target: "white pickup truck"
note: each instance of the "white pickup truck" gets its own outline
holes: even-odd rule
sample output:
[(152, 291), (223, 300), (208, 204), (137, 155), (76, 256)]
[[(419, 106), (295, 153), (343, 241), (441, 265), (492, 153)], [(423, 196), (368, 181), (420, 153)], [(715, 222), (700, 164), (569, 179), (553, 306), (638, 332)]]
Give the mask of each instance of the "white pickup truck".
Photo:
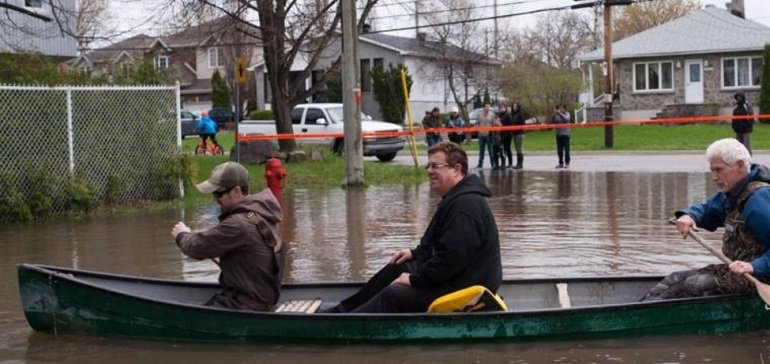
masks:
[[(291, 109), (291, 115), (294, 134), (315, 134), (344, 133), (343, 114), (343, 105), (339, 103), (316, 103), (312, 104), (300, 104)], [(405, 138), (401, 136), (364, 136), (363, 143), (363, 156), (376, 156), (380, 161), (385, 162), (393, 160), (405, 144)], [(277, 134), (275, 120), (242, 120), (237, 131), (241, 134)], [(372, 121), (370, 116), (362, 115), (362, 121), (361, 125), (362, 133), (373, 132), (400, 132), (404, 129), (400, 126), (390, 123), (378, 121)], [(344, 149), (344, 144), (341, 136), (335, 138), (327, 137), (311, 138), (297, 138), (297, 143), (314, 144), (325, 144), (330, 146), (335, 153), (341, 154)]]

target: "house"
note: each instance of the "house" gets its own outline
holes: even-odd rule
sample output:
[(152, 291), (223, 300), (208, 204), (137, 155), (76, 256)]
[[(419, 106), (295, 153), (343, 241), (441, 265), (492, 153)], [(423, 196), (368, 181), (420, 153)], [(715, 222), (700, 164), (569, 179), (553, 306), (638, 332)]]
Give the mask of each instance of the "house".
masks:
[[(734, 95), (738, 90), (746, 91), (747, 99), (754, 105), (758, 104), (763, 60), (762, 55), (765, 44), (770, 42), (770, 28), (732, 13), (726, 10), (711, 6), (700, 10), (621, 40), (612, 44), (613, 74), (617, 89), (615, 102), (616, 120), (638, 120), (658, 117), (720, 115), (730, 114), (734, 103)], [(603, 49), (598, 49), (578, 57), (583, 66), (604, 62)], [(603, 106), (589, 101), (589, 121), (603, 120)], [(592, 67), (588, 67), (589, 85), (594, 85)]]
[[(364, 33), (359, 35), (358, 51), (361, 93), (362, 97), (362, 111), (376, 119), (381, 119), (379, 104), (375, 101), (372, 86), (371, 70), (375, 67), (402, 64), (406, 66), (413, 82), (410, 93), (410, 100), (413, 122), (420, 123), (426, 111), (438, 106), (444, 113), (455, 104), (446, 74), (447, 59), (457, 60), (451, 64), (457, 68), (463, 67), (471, 76), (468, 80), (468, 85), (456, 85), (456, 89), (461, 98), (470, 100), (472, 96), (486, 88), (493, 90), (497, 89), (496, 81), (502, 62), (490, 57), (426, 39), (427, 37), (411, 38), (388, 35), (380, 33)], [(319, 62), (317, 68), (305, 82), (306, 89), (310, 87), (341, 54), (341, 37), (338, 37), (333, 44), (329, 46)], [(259, 62), (249, 67), (255, 71), (258, 94), (258, 108), (270, 108), (270, 89), (266, 82), (264, 62)], [(292, 66), (293, 72), (298, 72), (306, 68), (305, 57), (300, 53)], [(324, 101), (322, 92), (307, 102)]]
[[(38, 0), (7, 0), (5, 5), (18, 8), (23, 11), (18, 11), (11, 8), (3, 9), (0, 25), (0, 53), (39, 53), (63, 60), (77, 55), (77, 40), (72, 36), (62, 31), (62, 27), (66, 27), (74, 24), (74, 15), (76, 7), (76, 0), (60, 0), (56, 2), (56, 9), (52, 9), (51, 2)], [(52, 21), (46, 21), (42, 18), (50, 19)], [(31, 14), (39, 15), (39, 17), (33, 16)]]
[(102, 48), (89, 52), (71, 60), (69, 64), (71, 69), (95, 75), (113, 75), (117, 72), (128, 72), (132, 66), (139, 62), (150, 61), (157, 69), (170, 69), (172, 76), (180, 85), (181, 101), (184, 108), (195, 112), (211, 108), (211, 77), (217, 70), (223, 78), (231, 77), (236, 56), (234, 51), (239, 50), (252, 62), (262, 55), (262, 49), (251, 36), (249, 40), (234, 28), (234, 22), (228, 17), (221, 17), (166, 36), (152, 36), (140, 34)]

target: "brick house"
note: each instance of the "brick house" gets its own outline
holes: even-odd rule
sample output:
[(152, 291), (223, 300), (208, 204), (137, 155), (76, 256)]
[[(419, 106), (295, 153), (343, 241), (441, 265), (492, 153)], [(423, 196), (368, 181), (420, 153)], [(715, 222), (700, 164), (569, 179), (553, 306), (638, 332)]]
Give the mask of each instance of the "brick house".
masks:
[[(613, 43), (614, 78), (617, 90), (615, 102), (616, 120), (637, 120), (661, 117), (711, 115), (730, 115), (734, 102), (734, 94), (740, 90), (746, 92), (747, 99), (754, 105), (758, 104), (763, 60), (763, 50), (766, 43), (770, 43), (770, 28), (723, 9), (709, 6), (703, 9)], [(583, 66), (604, 62), (603, 49), (598, 49), (578, 57)], [(597, 102), (589, 101), (587, 105), (588, 113), (587, 119), (591, 121), (603, 120), (603, 107)], [(588, 70), (589, 85), (594, 85), (592, 67), (583, 67)], [(588, 100), (594, 100), (593, 95), (603, 93), (590, 90)]]

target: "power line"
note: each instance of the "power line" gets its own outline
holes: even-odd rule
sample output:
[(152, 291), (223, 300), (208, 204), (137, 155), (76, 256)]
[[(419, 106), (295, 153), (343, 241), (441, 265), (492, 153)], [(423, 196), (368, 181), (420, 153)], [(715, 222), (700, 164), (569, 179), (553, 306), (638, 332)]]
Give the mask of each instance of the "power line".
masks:
[[(430, 14), (446, 13), (451, 12), (466, 10), (473, 10), (477, 9), (492, 8), (496, 5), (484, 5), (482, 6), (471, 6), (460, 8), (455, 8), (444, 10), (431, 11)], [(508, 3), (497, 4), (497, 7), (511, 6), (532, 3), (537, 2), (548, 1), (550, 0), (521, 0)], [(394, 15), (389, 15), (373, 17), (369, 18), (371, 20), (386, 19), (390, 18), (405, 17), (410, 17), (415, 14), (396, 14)]]
[(370, 31), (369, 34), (391, 32), (409, 30), (416, 30), (420, 28), (430, 28), (442, 26), (463, 24), (483, 21), (527, 15), (551, 11), (570, 10), (572, 5), (566, 5), (568, 6), (555, 7), (539, 9), (523, 12), (507, 14), (495, 16), (478, 18), (430, 24), (417, 27), (405, 27), (381, 30)]

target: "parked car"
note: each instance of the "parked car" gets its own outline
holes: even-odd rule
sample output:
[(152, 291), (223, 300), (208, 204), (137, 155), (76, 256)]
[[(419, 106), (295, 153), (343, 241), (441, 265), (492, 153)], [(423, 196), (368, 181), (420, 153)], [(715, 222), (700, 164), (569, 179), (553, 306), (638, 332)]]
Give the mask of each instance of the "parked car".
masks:
[(226, 107), (213, 107), (208, 113), (210, 118), (216, 122), (219, 130), (224, 129), (225, 127), (225, 123), (232, 122), (234, 121), (234, 114), (233, 110)]
[(189, 136), (197, 136), (194, 130), (195, 124), (197, 123), (198, 117), (194, 114), (186, 110), (181, 110), (180, 114), (181, 116), (181, 134), (182, 138)]
[[(314, 104), (298, 104), (291, 111), (291, 115), (294, 133), (299, 135), (304, 134), (344, 134), (343, 109), (343, 103), (318, 103)], [(399, 135), (389, 135), (385, 136), (364, 136), (363, 141), (363, 156), (376, 156), (380, 161), (385, 162), (392, 161), (405, 146), (405, 138)], [(239, 132), (243, 134), (276, 134), (276, 120), (242, 120), (239, 126)], [(399, 133), (404, 130), (401, 126), (380, 121), (373, 121), (370, 116), (362, 114), (361, 128), (362, 132), (388, 132)], [(296, 142), (304, 144), (317, 144), (328, 145), (335, 153), (340, 154), (344, 153), (344, 141), (342, 137), (309, 137), (307, 138), (299, 138)]]

